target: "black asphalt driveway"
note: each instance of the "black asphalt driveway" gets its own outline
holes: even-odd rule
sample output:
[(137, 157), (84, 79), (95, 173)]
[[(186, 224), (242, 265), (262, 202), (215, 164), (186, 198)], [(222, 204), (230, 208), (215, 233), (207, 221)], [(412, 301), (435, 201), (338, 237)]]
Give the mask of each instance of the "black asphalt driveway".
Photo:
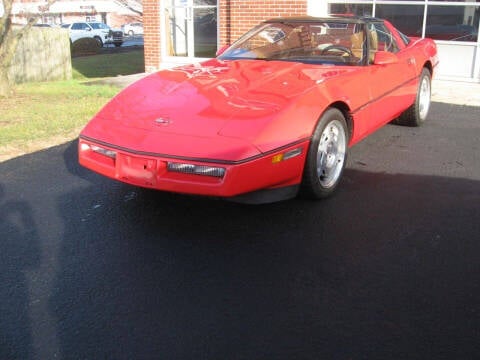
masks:
[(106, 179), (77, 166), (75, 142), (0, 163), (0, 359), (423, 359), (475, 359), (480, 353), (480, 108), (433, 103), (429, 122), (419, 129), (389, 125), (351, 149), (348, 168), (337, 195), (320, 203), (301, 199), (261, 206), (247, 206), (223, 201), (155, 192), (136, 188)]

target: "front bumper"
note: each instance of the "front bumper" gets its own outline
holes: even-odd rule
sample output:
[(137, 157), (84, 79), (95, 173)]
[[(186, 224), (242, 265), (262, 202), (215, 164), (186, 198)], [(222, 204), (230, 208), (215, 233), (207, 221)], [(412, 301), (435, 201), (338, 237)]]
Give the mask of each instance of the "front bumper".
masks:
[(123, 43), (124, 39), (123, 34), (123, 32), (119, 31), (110, 31), (106, 34), (105, 35), (105, 43)]
[[(137, 186), (172, 192), (220, 197), (237, 197), (240, 201), (246, 193), (283, 188), (291, 189), (300, 183), (309, 142), (307, 139), (255, 157), (239, 161), (211, 162), (207, 160), (187, 159), (175, 157), (149, 155), (104, 144), (80, 137), (79, 142), (79, 161), (81, 165), (107, 177)], [(196, 173), (180, 172), (176, 171), (179, 167), (168, 164), (185, 164), (190, 168), (201, 169)], [(209, 171), (201, 172), (205, 169), (224, 169), (224, 171)]]

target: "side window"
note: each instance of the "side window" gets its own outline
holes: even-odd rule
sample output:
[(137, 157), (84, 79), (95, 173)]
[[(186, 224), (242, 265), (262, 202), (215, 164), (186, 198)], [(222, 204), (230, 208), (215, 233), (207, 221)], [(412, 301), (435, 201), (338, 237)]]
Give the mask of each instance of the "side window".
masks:
[(370, 24), (370, 28), (373, 36), (371, 37), (376, 37), (376, 51), (386, 51), (394, 53), (398, 52), (399, 50), (398, 44), (390, 31), (383, 23), (374, 23)]
[(83, 28), (82, 24), (80, 23), (74, 23), (73, 25), (72, 23), (71, 29), (74, 30), (82, 30)]

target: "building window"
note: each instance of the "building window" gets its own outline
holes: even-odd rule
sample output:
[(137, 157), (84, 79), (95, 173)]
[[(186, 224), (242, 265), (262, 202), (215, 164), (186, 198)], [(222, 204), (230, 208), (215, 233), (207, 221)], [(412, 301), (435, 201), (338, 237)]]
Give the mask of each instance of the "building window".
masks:
[(408, 36), (424, 36), (439, 40), (473, 42), (477, 42), (480, 17), (480, 7), (471, 3), (480, 2), (480, 0), (451, 0), (446, 2), (442, 0), (419, 1), (401, 0), (370, 0), (338, 3), (334, 0), (330, 0), (328, 9), (330, 14), (351, 14), (363, 16), (373, 16), (389, 20), (397, 28)]
[(438, 40), (463, 41), (476, 42), (478, 37), (478, 32), (479, 16), (480, 12), (478, 7), (474, 6), (430, 6), (429, 4), (427, 11), (427, 16), (425, 32), (425, 36)]
[(329, 9), (329, 14), (350, 14), (360, 16), (372, 16), (373, 12), (373, 4), (350, 4), (342, 3), (340, 4), (330, 4)]
[(217, 36), (218, 31), (217, 22), (217, 0), (169, 0), (165, 9), (165, 24), (167, 45), (166, 48), (167, 56), (184, 57), (194, 57), (209, 58), (214, 57), (216, 52), (218, 43)]
[(422, 36), (423, 20), (425, 7), (424, 5), (396, 4), (392, 5), (388, 4), (376, 4), (375, 9), (375, 17), (386, 19), (392, 23), (395, 27), (406, 35), (411, 36)]

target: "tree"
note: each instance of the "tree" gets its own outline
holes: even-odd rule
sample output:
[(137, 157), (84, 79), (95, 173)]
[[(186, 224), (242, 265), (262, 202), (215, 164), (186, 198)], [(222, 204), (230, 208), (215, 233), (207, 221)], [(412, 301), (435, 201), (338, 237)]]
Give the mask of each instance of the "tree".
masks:
[(121, 4), (126, 8), (136, 13), (141, 16), (143, 15), (143, 0), (117, 0), (117, 2)]
[(39, 10), (39, 12), (30, 16), (26, 25), (14, 26), (11, 21), (11, 17), (13, 0), (2, 0), (3, 4), (3, 14), (2, 11), (2, 7), (0, 6), (0, 78), (0, 97), (5, 97), (11, 94), (13, 85), (8, 75), (10, 65), (14, 56), (19, 42), (26, 32), (29, 31), (41, 15), (48, 10), (49, 6), (57, 0), (47, 0)]

